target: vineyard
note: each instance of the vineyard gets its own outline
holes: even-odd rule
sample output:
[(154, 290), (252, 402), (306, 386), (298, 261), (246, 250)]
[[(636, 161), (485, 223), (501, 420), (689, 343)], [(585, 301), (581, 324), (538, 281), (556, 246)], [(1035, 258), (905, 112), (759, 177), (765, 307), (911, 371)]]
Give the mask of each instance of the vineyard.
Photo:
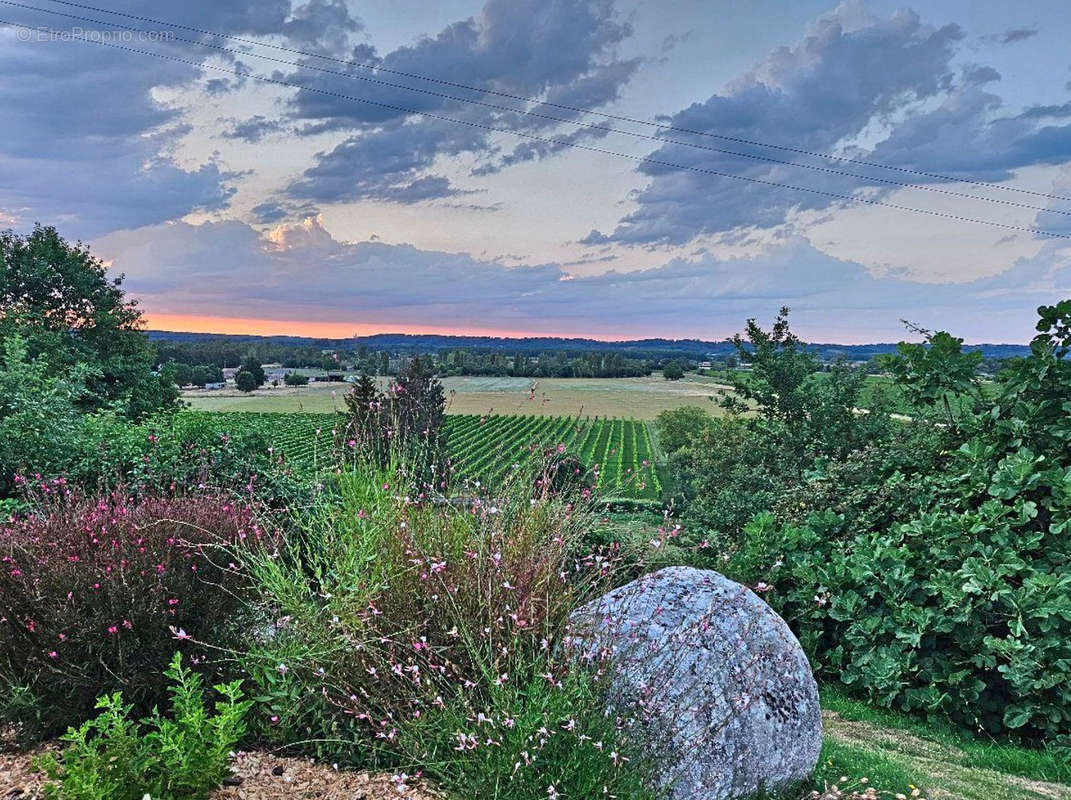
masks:
[[(629, 419), (599, 419), (524, 415), (452, 415), (447, 417), (447, 434), (451, 455), (463, 479), (492, 485), (542, 447), (559, 447), (576, 456), (592, 471), (592, 480), (600, 496), (607, 499), (660, 501), (662, 486), (647, 422)], [(297, 470), (315, 471), (333, 464), (333, 453), (341, 417), (335, 414), (317, 413), (186, 412), (215, 427), (222, 433), (233, 433), (239, 430), (255, 431), (269, 441), (274, 453), (283, 457)]]

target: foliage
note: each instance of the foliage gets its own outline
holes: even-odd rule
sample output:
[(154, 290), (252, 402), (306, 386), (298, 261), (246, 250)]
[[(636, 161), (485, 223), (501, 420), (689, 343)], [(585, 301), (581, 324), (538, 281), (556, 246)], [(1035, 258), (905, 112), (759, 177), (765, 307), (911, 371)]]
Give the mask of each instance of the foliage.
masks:
[(284, 383), (288, 386), (306, 386), (309, 382), (309, 378), (305, 375), (293, 372), (287, 372), (284, 376)]
[(255, 390), (259, 385), (256, 378), (253, 373), (243, 368), (235, 376), (235, 384), (238, 389), (245, 393), (249, 393)]
[(694, 441), (713, 421), (709, 413), (703, 408), (696, 406), (682, 406), (682, 407), (661, 412), (656, 419), (659, 443), (665, 453), (677, 452)]
[(121, 491), (94, 498), (69, 489), (63, 478), (36, 486), (39, 511), (26, 518), (2, 524), (0, 539), (0, 684), (35, 702), (0, 706), (0, 715), (19, 726), (18, 732), (25, 741), (51, 735), (87, 717), (97, 696), (120, 689), (141, 713), (147, 710), (164, 695), (158, 671), (178, 641), (197, 634), (221, 645), (239, 640), (243, 575), (220, 548), (237, 543), (248, 549), (262, 534), (247, 508), (214, 494), (168, 498), (150, 495), (134, 502)]
[(262, 387), (266, 381), (266, 374), (261, 364), (257, 359), (255, 355), (249, 354), (243, 361), (239, 367), (238, 373), (244, 371), (250, 373), (254, 379), (256, 387)]
[(401, 462), (412, 474), (412, 483), (420, 485), (420, 491), (446, 492), (449, 476), (446, 441), (445, 416), (445, 395), (441, 384), (435, 377), (430, 365), (415, 357), (382, 395), (368, 376), (364, 375), (345, 400), (349, 414), (345, 433), (353, 455), (380, 470)]
[[(496, 797), (547, 796), (548, 786), (584, 789), (572, 796), (589, 796), (593, 785), (627, 798), (641, 796), (642, 777), (622, 759), (628, 748), (616, 742), (615, 720), (604, 717), (596, 684), (569, 673), (559, 648), (570, 611), (609, 580), (618, 556), (611, 552), (583, 552), (589, 517), (563, 497), (532, 486), (549, 486), (530, 475), (515, 480), (511, 488), (461, 506), (414, 501), (399, 472), (346, 471), (340, 478), (340, 500), (320, 506), (275, 558), (253, 556), (249, 565), (273, 625), (244, 663), (264, 707), (258, 733), (272, 743), (285, 744), (287, 736), (313, 741), (321, 754), (340, 759), (420, 766), (446, 789), (472, 796), (474, 785)], [(325, 698), (311, 705), (300, 698)]]
[[(719, 549), (737, 538), (744, 524), (757, 511), (774, 507), (808, 481), (813, 472), (863, 449), (881, 446), (896, 433), (881, 395), (873, 396), (867, 413), (858, 412), (866, 375), (863, 371), (839, 362), (824, 372), (815, 357), (789, 328), (787, 307), (782, 309), (769, 332), (748, 319), (746, 335), (733, 338), (739, 358), (750, 370), (728, 374), (733, 391), (721, 401), (731, 416), (713, 421), (683, 417), (663, 418), (671, 443), (686, 439), (687, 443), (670, 454), (669, 465), (676, 497), (688, 506), (688, 521), (698, 538)], [(690, 422), (696, 426), (690, 433), (683, 426)]]
[(49, 753), (37, 762), (53, 782), (46, 787), (45, 796), (59, 800), (139, 800), (145, 796), (191, 800), (205, 798), (227, 776), (230, 753), (245, 733), (244, 717), (252, 703), (243, 699), (239, 681), (215, 686), (222, 699), (215, 703), (215, 715), (206, 710), (201, 676), (183, 666), (181, 655), (176, 652), (164, 674), (170, 681), (170, 717), (164, 717), (156, 709), (138, 725), (130, 717), (133, 705), (123, 705), (121, 692), (103, 696), (95, 703), (100, 715), (69, 731), (61, 738), (67, 747), (58, 755)]
[(86, 392), (87, 370), (79, 365), (65, 379), (53, 375), (46, 356), (40, 355), (31, 360), (28, 356), (26, 342), (19, 334), (13, 334), (3, 340), (4, 357), (0, 367), (0, 498), (13, 493), (15, 474), (28, 466), (44, 472), (55, 470), (63, 464), (70, 444), (80, 439), (83, 426), (78, 404)]
[[(1030, 357), (1018, 361), (998, 377), (998, 390), (990, 400), (965, 386), (971, 402), (945, 401), (957, 367), (944, 368), (943, 378), (911, 347), (903, 354), (899, 379), (939, 411), (960, 410), (944, 427), (927, 426), (932, 441), (922, 458), (908, 446), (862, 458), (859, 485), (844, 480), (853, 470), (853, 460), (811, 473), (812, 496), (794, 510), (785, 503), (777, 515), (760, 513), (746, 527), (732, 567), (742, 576), (766, 581), (777, 588), (767, 597), (789, 620), (822, 669), (883, 705), (952, 719), (965, 726), (994, 733), (1011, 732), (1056, 743), (1071, 741), (1071, 544), (1071, 422), (1071, 363), (1068, 359), (1071, 301), (1042, 309)], [(935, 333), (943, 363), (958, 358), (956, 340)], [(806, 497), (806, 488), (799, 486), (794, 497)]]
[(911, 329), (924, 336), (924, 343), (899, 343), (898, 355), (885, 357), (879, 360), (904, 392), (914, 409), (932, 411), (939, 406), (943, 413), (942, 422), (951, 426), (958, 425), (953, 409), (953, 402), (958, 407), (965, 398), (971, 406), (962, 410), (967, 414), (975, 405), (983, 400), (977, 371), (983, 357), (980, 350), (962, 351), (963, 340), (942, 331), (934, 333), (913, 325)]
[(665, 380), (672, 380), (674, 381), (682, 379), (684, 375), (684, 368), (680, 362), (674, 360), (667, 363), (663, 366), (662, 373)]
[(86, 390), (78, 395), (78, 405), (83, 410), (112, 409), (132, 418), (175, 406), (179, 394), (172, 380), (153, 374), (154, 349), (141, 331), (142, 315), (121, 289), (122, 276), (109, 280), (105, 265), (83, 245), (67, 243), (54, 228), (37, 226), (30, 235), (21, 236), (11, 231), (0, 232), (0, 338), (7, 339), (16, 333), (25, 339), (30, 360), (47, 353), (47, 377), (60, 378), (81, 368)]

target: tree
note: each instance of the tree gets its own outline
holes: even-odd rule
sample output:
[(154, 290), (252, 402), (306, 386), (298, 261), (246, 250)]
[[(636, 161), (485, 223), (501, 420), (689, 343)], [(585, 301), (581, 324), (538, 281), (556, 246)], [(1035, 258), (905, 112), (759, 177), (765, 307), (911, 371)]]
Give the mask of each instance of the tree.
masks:
[(191, 374), (190, 383), (196, 386), (203, 388), (207, 383), (211, 382), (213, 375), (209, 368), (205, 366), (196, 366), (191, 369)]
[(673, 360), (664, 365), (663, 370), (663, 377), (667, 380), (672, 380), (674, 381), (682, 379), (684, 375), (684, 369), (680, 362)]
[(711, 425), (713, 418), (702, 408), (695, 406), (684, 406), (679, 408), (667, 410), (660, 413), (657, 418), (656, 423), (658, 434), (658, 442), (662, 450), (667, 453), (673, 453), (689, 445), (706, 429)]
[(235, 382), (238, 389), (243, 392), (249, 393), (255, 390), (258, 386), (256, 379), (252, 373), (243, 369), (235, 375)]
[(128, 299), (121, 286), (123, 275), (109, 279), (105, 265), (83, 245), (66, 242), (54, 228), (38, 226), (27, 236), (8, 231), (0, 233), (0, 338), (19, 334), (25, 341), (27, 359), (46, 354), (50, 375), (66, 376), (80, 364), (86, 367), (86, 391), (79, 396), (79, 408), (88, 412), (110, 407), (134, 419), (157, 410), (177, 407), (178, 390), (167, 372), (154, 373), (155, 351), (141, 329), (144, 320), (134, 301)]
[(881, 359), (883, 366), (887, 369), (918, 413), (926, 413), (939, 408), (943, 410), (943, 421), (952, 427), (958, 424), (951, 399), (957, 398), (961, 413), (966, 411), (965, 404), (975, 405), (983, 400), (977, 372), (983, 358), (981, 350), (963, 351), (963, 340), (943, 331), (932, 332), (909, 323), (905, 323), (910, 331), (923, 335), (924, 343), (898, 343), (898, 354)]
[(445, 430), (445, 394), (429, 363), (415, 356), (384, 395), (380, 394), (371, 376), (363, 373), (346, 399), (350, 420), (346, 431), (359, 455), (384, 468), (392, 464), (406, 471), (412, 484), (419, 490), (431, 487), (439, 491), (445, 490), (448, 467)]
[(254, 379), (256, 387), (264, 386), (266, 379), (266, 375), (260, 363), (253, 354), (249, 354), (239, 368), (239, 371), (245, 371), (250, 373)]
[(170, 373), (177, 386), (181, 387), (192, 383), (193, 369), (190, 365), (182, 362), (168, 361), (162, 368)]
[(309, 379), (306, 375), (298, 374), (300, 373), (287, 372), (284, 376), (284, 383), (288, 386), (304, 386), (309, 383)]

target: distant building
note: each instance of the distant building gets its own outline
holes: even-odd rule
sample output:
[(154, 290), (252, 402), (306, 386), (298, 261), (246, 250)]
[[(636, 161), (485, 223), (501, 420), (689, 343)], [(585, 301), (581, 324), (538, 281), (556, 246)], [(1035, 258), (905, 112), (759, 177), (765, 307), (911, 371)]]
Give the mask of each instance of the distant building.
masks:
[(220, 390), (225, 388), (226, 386), (225, 382), (210, 382), (205, 384), (204, 388), (210, 390)]

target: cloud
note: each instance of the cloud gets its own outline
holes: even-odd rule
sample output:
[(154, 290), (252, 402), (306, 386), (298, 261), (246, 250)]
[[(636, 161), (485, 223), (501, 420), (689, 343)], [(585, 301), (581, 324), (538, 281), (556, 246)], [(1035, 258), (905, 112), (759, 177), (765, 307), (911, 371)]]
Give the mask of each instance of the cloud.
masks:
[[(0, 212), (26, 227), (35, 220), (60, 224), (66, 235), (91, 238), (114, 229), (142, 227), (196, 212), (216, 212), (228, 207), (237, 176), (214, 159), (178, 162), (173, 153), (189, 129), (181, 123), (185, 109), (161, 101), (158, 90), (191, 87), (203, 78), (202, 70), (194, 64), (152, 59), (104, 46), (38, 36), (24, 42), (12, 27), (0, 29), (0, 124)], [(340, 17), (344, 4), (315, 0), (293, 10), (289, 0), (241, 0), (223, 3), (212, 0), (192, 0), (175, 7), (170, 17), (176, 22), (243, 36), (273, 35), (300, 42), (327, 42), (339, 27), (351, 32), (356, 23)], [(161, 29), (148, 23), (117, 16), (114, 25), (97, 25), (44, 13), (8, 8), (3, 16), (36, 29), (69, 30), (75, 23), (85, 31), (114, 32), (129, 27)], [(156, 40), (147, 47), (189, 59), (207, 58), (209, 50)], [(145, 13), (144, 2), (121, 0), (108, 8), (125, 13)], [(205, 87), (208, 92), (233, 91), (241, 82), (216, 82)], [(252, 136), (253, 127), (241, 132)], [(271, 126), (263, 120), (262, 132)]]
[(285, 126), (281, 120), (268, 118), (258, 114), (246, 120), (235, 122), (230, 129), (223, 131), (221, 135), (225, 138), (237, 139), (249, 143), (256, 143), (262, 140), (265, 136), (285, 130)]
[(995, 38), (1002, 44), (1010, 44), (1023, 41), (1037, 35), (1039, 29), (1031, 27), (1020, 27), (1009, 29)]
[[(291, 102), (291, 114), (306, 135), (334, 131), (348, 132), (348, 138), (326, 153), (287, 189), (291, 197), (327, 202), (372, 199), (403, 203), (453, 196), (457, 191), (448, 178), (434, 171), (437, 158), (471, 152), (484, 161), (475, 173), (486, 174), (523, 161), (547, 157), (562, 148), (524, 143), (503, 153), (491, 141), (487, 126), (532, 131), (554, 131), (562, 120), (574, 119), (580, 114), (539, 104), (533, 106), (491, 93), (503, 92), (520, 96), (538, 96), (546, 102), (595, 108), (616, 99), (641, 62), (637, 59), (618, 60), (613, 49), (632, 33), (630, 26), (618, 20), (611, 0), (487, 0), (478, 15), (452, 24), (435, 35), (380, 55), (365, 44), (351, 52), (352, 60), (414, 75), (430, 75), (457, 85), (446, 87), (383, 71), (379, 79), (432, 92), (409, 91), (393, 86), (347, 81), (306, 67), (286, 78), (321, 91), (297, 91)], [(575, 138), (605, 136), (605, 130), (576, 131), (570, 127), (563, 135)], [(420, 114), (444, 115), (470, 124), (460, 125)], [(331, 94), (357, 95), (373, 102), (363, 103)], [(369, 77), (368, 70), (347, 68), (355, 77)], [(504, 111), (463, 101), (472, 100), (509, 109)], [(513, 108), (531, 111), (544, 116), (526, 116)]]
[(461, 323), (484, 329), (619, 336), (693, 336), (715, 339), (736, 332), (747, 317), (769, 318), (780, 305), (791, 305), (798, 330), (813, 340), (890, 340), (903, 335), (899, 320), (905, 314), (930, 327), (945, 327), (971, 339), (1026, 341), (1037, 305), (1071, 293), (1071, 256), (1054, 247), (998, 276), (952, 285), (932, 285), (890, 276), (877, 278), (856, 262), (831, 258), (797, 237), (757, 258), (672, 260), (654, 269), (581, 277), (556, 264), (512, 267), (462, 254), (422, 250), (411, 245), (374, 242), (338, 243), (316, 217), (296, 224), (283, 224), (262, 235), (243, 223), (172, 224), (113, 234), (95, 243), (95, 250), (128, 274), (127, 288), (141, 297), (151, 319), (152, 313), (370, 324), (392, 331), (414, 326), (456, 329)]
[[(868, 16), (858, 4), (848, 3), (816, 21), (796, 46), (778, 48), (724, 91), (666, 118), (672, 127), (753, 141), (769, 141), (802, 150), (825, 152), (968, 181), (1003, 182), (1030, 165), (1059, 165), (1071, 160), (1071, 127), (1043, 123), (1048, 119), (1071, 116), (1064, 107), (1038, 107), (1021, 114), (1010, 114), (1000, 96), (984, 88), (1002, 76), (986, 64), (966, 64), (957, 75), (952, 65), (965, 35), (957, 25), (929, 28), (911, 11), (901, 11), (885, 19)], [(723, 236), (737, 229), (777, 228), (803, 212), (840, 208), (852, 203), (828, 195), (849, 195), (866, 188), (869, 198), (881, 200), (897, 188), (887, 182), (942, 183), (941, 178), (834, 163), (800, 154), (674, 131), (663, 135), (669, 141), (649, 155), (654, 160), (684, 167), (645, 163), (637, 169), (650, 180), (635, 198), (635, 209), (621, 218), (612, 233), (595, 232), (584, 241), (647, 245), (683, 245), (700, 236)], [(687, 147), (685, 143), (799, 162), (856, 174), (848, 177)], [(971, 216), (991, 217), (992, 207), (967, 202), (957, 212)], [(933, 194), (918, 192), (906, 200), (909, 205), (933, 206)], [(818, 191), (811, 193), (768, 184), (798, 185)], [(1029, 215), (1018, 224), (1031, 225)]]
[[(890, 120), (914, 102), (930, 99), (945, 90), (952, 80), (949, 66), (956, 44), (965, 35), (955, 24), (936, 29), (925, 27), (914, 13), (903, 10), (884, 20), (869, 18), (858, 28), (859, 7), (843, 4), (835, 12), (816, 21), (796, 47), (779, 47), (746, 74), (731, 83), (725, 91), (678, 112), (666, 120), (672, 127), (752, 140), (771, 140), (800, 149), (827, 151), (862, 134), (874, 120)], [(683, 244), (700, 233), (720, 233), (744, 226), (772, 227), (783, 223), (792, 208), (827, 208), (831, 199), (647, 162), (637, 168), (651, 180), (637, 198), (637, 209), (622, 219), (611, 238), (619, 242)], [(692, 168), (728, 173), (761, 180), (799, 184), (838, 193), (854, 185), (844, 178), (736, 158), (730, 155), (668, 143), (651, 153), (651, 159)], [(713, 148), (762, 153), (762, 149), (675, 132), (666, 137)], [(778, 159), (790, 155), (776, 150), (768, 154)]]

